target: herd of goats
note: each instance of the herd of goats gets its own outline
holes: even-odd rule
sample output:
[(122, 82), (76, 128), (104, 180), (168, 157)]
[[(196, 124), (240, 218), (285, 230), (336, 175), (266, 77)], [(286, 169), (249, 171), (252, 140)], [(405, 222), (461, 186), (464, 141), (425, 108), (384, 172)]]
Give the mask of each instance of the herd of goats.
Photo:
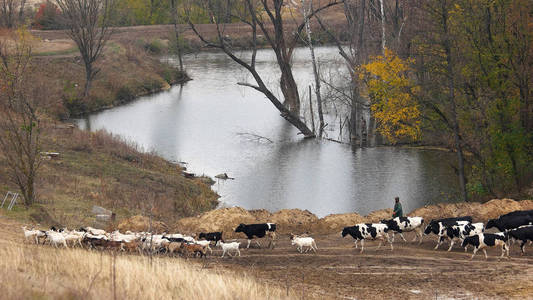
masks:
[[(418, 238), (422, 244), (423, 235), (434, 234), (438, 236), (436, 249), (446, 240), (450, 240), (449, 252), (456, 241), (460, 242), (466, 253), (468, 245), (474, 246), (472, 259), (478, 250), (483, 250), (487, 259), (486, 247), (501, 247), (502, 253), (501, 257), (509, 256), (509, 249), (511, 242), (519, 241), (522, 255), (524, 252), (524, 247), (527, 242), (533, 242), (533, 210), (524, 210), (509, 213), (488, 221), (486, 225), (482, 223), (472, 223), (472, 216), (466, 216), (431, 220), (424, 229), (424, 220), (420, 217), (398, 217), (376, 223), (363, 223), (344, 228), (341, 233), (342, 238), (350, 234), (355, 240), (355, 248), (360, 240), (362, 254), (365, 240), (379, 240), (379, 248), (385, 241), (389, 243), (392, 251), (395, 234), (399, 235), (405, 241), (403, 233), (412, 231), (416, 233), (414, 241)], [(53, 227), (46, 231), (22, 228), (27, 242), (33, 241), (37, 244), (47, 244), (57, 247), (62, 246), (66, 248), (77, 246), (92, 249), (106, 249), (129, 252), (148, 253), (166, 253), (170, 255), (196, 256), (205, 257), (208, 251), (212, 254), (211, 244), (222, 248), (222, 258), (227, 254), (231, 256), (240, 255), (240, 242), (225, 242), (222, 232), (199, 233), (198, 237), (181, 234), (152, 234), (148, 232), (133, 232), (127, 231), (123, 234), (118, 231), (108, 233), (103, 230), (90, 227), (85, 227), (75, 230), (60, 229)], [(271, 223), (240, 225), (234, 231), (245, 234), (248, 240), (247, 249), (255, 238), (270, 238), (269, 248), (275, 246), (277, 224)], [(301, 253), (312, 251), (316, 253), (317, 248), (315, 240), (306, 234), (302, 235), (290, 235), (291, 244)], [(488, 233), (484, 230), (496, 227), (501, 232), (493, 233)], [(254, 240), (260, 246), (259, 242)]]

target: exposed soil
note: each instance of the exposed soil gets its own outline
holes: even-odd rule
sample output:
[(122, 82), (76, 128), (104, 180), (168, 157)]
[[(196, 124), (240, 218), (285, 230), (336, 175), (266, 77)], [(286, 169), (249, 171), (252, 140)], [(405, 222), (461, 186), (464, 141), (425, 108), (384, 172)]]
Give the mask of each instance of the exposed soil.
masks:
[[(241, 249), (241, 257), (221, 257), (221, 250), (214, 248), (213, 254), (204, 259), (188, 259), (192, 263), (198, 263), (208, 269), (252, 276), (267, 284), (289, 289), (291, 294), (307, 299), (481, 299), (485, 298), (498, 299), (533, 299), (533, 251), (531, 246), (525, 256), (519, 256), (519, 247), (515, 245), (511, 247), (511, 259), (497, 260), (500, 253), (499, 249), (488, 249), (489, 260), (485, 260), (481, 252), (470, 262), (471, 251), (465, 253), (458, 245), (450, 252), (446, 252), (447, 245), (438, 250), (433, 250), (435, 243), (435, 236), (426, 237), (421, 245), (411, 242), (414, 233), (405, 233), (407, 243), (400, 240), (397, 235), (393, 252), (387, 244), (377, 250), (377, 242), (366, 242), (364, 254), (353, 248), (353, 241), (351, 237), (342, 238), (339, 234), (321, 235), (314, 235), (319, 249), (317, 253), (299, 254), (291, 244), (287, 235), (279, 236), (274, 249), (266, 249), (267, 240), (260, 240), (262, 248), (253, 243), (249, 249)], [(22, 242), (23, 236), (18, 223), (0, 216), (0, 230), (1, 242), (10, 241)], [(247, 242), (243, 239), (239, 239), (245, 247)]]
[[(307, 211), (285, 210), (272, 214), (264, 210), (247, 211), (239, 207), (212, 211), (194, 218), (184, 218), (192, 224), (193, 219), (207, 223), (203, 229), (227, 228), (223, 236), (228, 240), (235, 239), (241, 242), (241, 257), (221, 257), (221, 250), (216, 247), (207, 259), (190, 259), (190, 263), (200, 263), (203, 268), (252, 276), (265, 283), (289, 290), (291, 295), (295, 294), (302, 298), (325, 299), (533, 299), (533, 247), (526, 246), (526, 255), (521, 256), (518, 243), (511, 246), (511, 259), (499, 259), (501, 252), (500, 248), (488, 249), (489, 259), (485, 260), (483, 253), (479, 251), (474, 259), (470, 260), (471, 250), (467, 253), (457, 244), (451, 252), (447, 252), (448, 242), (435, 251), (436, 235), (425, 236), (422, 245), (412, 241), (415, 233), (405, 233), (406, 243), (397, 235), (392, 252), (388, 244), (378, 249), (378, 241), (366, 241), (364, 254), (355, 249), (352, 237), (342, 238), (337, 227), (344, 219), (344, 226), (350, 226), (354, 220), (373, 220), (391, 212), (387, 210), (377, 211), (365, 217), (354, 214), (335, 215), (319, 219)], [(462, 214), (475, 208), (474, 221), (486, 221), (487, 217), (517, 209), (528, 209), (533, 201), (515, 201), (508, 199), (496, 199), (483, 204), (443, 204), (415, 210), (412, 214), (421, 214), (428, 218), (436, 210), (443, 216)], [(278, 236), (274, 249), (267, 249), (267, 239), (258, 240), (262, 246), (252, 243), (250, 249), (245, 249), (247, 243), (242, 233), (234, 234), (226, 225), (235, 222), (250, 222), (267, 218), (278, 222)], [(299, 254), (290, 243), (288, 232), (307, 232), (315, 238), (319, 252)], [(18, 223), (0, 217), (0, 236), (4, 239), (23, 240)], [(326, 229), (328, 234), (319, 233)]]
[[(208, 258), (208, 265), (253, 275), (260, 280), (283, 287), (287, 287), (305, 298), (328, 299), (463, 299), (482, 298), (505, 299), (533, 299), (533, 250), (521, 258), (518, 245), (511, 247), (511, 259), (498, 260), (500, 249), (488, 249), (489, 259), (485, 260), (482, 252), (478, 253), (474, 259), (470, 262), (471, 250), (466, 254), (458, 245), (450, 252), (446, 251), (448, 244), (442, 245), (440, 250), (433, 250), (435, 243), (435, 236), (425, 237), (425, 241), (420, 245), (411, 242), (414, 234), (405, 233), (406, 243), (397, 238), (394, 244), (394, 252), (386, 245), (377, 250), (377, 242), (367, 242), (364, 253), (360, 254), (358, 249), (354, 249), (352, 237), (343, 238), (339, 235), (318, 235), (313, 237), (317, 240), (318, 253), (299, 254), (286, 235), (280, 238), (274, 250), (257, 248), (241, 250), (241, 257), (228, 258), (212, 257)], [(214, 255), (220, 256), (219, 250)]]

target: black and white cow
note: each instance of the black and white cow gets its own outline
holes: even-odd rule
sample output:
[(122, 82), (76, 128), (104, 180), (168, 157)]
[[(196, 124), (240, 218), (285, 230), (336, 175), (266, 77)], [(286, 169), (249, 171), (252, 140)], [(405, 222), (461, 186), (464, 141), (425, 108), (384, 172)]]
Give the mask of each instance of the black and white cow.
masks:
[(391, 232), (392, 230), (392, 235), (391, 242), (394, 242), (394, 238), (397, 233), (401, 235), (400, 236), (406, 243), (406, 240), (403, 235), (403, 232), (415, 231), (415, 236), (412, 242), (416, 241), (418, 235), (420, 239), (419, 243), (422, 243), (422, 237), (423, 239), (422, 231), (422, 227), (425, 220), (421, 217), (397, 217), (392, 219), (386, 220), (382, 220), (381, 223), (386, 224)]
[(223, 232), (211, 232), (207, 233), (201, 232), (198, 237), (199, 240), (204, 239), (208, 241), (214, 241), (215, 243), (215, 244), (220, 240), (222, 240), (222, 236)]
[[(446, 239), (449, 238), (451, 242), (449, 247), (447, 251), (451, 251), (454, 244), (457, 239), (460, 243), (467, 237), (475, 235), (484, 232), (484, 223), (468, 223), (466, 224), (447, 226), (444, 227), (439, 235), (439, 241), (435, 249), (437, 249), (440, 244)], [(468, 250), (465, 246), (465, 252)]]
[(474, 246), (473, 254), (471, 258), (472, 260), (478, 250), (482, 249), (485, 255), (486, 260), (488, 257), (485, 248), (488, 247), (500, 246), (502, 249), (502, 253), (501, 257), (505, 257), (504, 256), (506, 252), (509, 259), (509, 248), (507, 244), (508, 238), (507, 233), (501, 232), (493, 234), (487, 233), (482, 233), (471, 236), (464, 239), (462, 243), (462, 247), (467, 247), (469, 244)]
[(487, 222), (486, 229), (489, 229), (495, 227), (502, 232), (508, 230), (514, 229), (524, 225), (533, 225), (533, 216), (529, 215), (522, 215), (513, 215), (501, 216), (497, 219), (491, 219)]
[(357, 249), (357, 243), (360, 239), (361, 243), (361, 249), (360, 253), (364, 252), (364, 239), (376, 240), (377, 239), (381, 241), (378, 246), (378, 250), (386, 238), (389, 243), (391, 247), (391, 251), (393, 250), (393, 246), (391, 242), (387, 233), (389, 229), (387, 225), (380, 223), (376, 224), (366, 223), (368, 224), (362, 223), (350, 227), (346, 227), (342, 230), (341, 234), (343, 238), (347, 235), (351, 235), (355, 240), (355, 246)]
[[(276, 224), (272, 223), (250, 224), (246, 225), (241, 223), (235, 230), (235, 232), (242, 232), (247, 236), (248, 242), (247, 248), (249, 248), (251, 241), (254, 237), (261, 238), (265, 237), (268, 234), (271, 238), (269, 246), (273, 245), (273, 241), (275, 238)], [(260, 246), (259, 242), (257, 240), (256, 243)]]
[(524, 248), (527, 241), (533, 241), (533, 226), (525, 226), (515, 229), (509, 231), (509, 238), (515, 240), (521, 241), (521, 246), (520, 244), (521, 251), (521, 255), (525, 254), (525, 248)]
[[(470, 216), (464, 216), (460, 217), (446, 218), (431, 220), (424, 230), (424, 234), (427, 235), (431, 233), (433, 233), (437, 235), (440, 233), (443, 226), (461, 225), (462, 224), (471, 223), (472, 221), (472, 217)], [(457, 223), (457, 222), (461, 222), (462, 223)]]

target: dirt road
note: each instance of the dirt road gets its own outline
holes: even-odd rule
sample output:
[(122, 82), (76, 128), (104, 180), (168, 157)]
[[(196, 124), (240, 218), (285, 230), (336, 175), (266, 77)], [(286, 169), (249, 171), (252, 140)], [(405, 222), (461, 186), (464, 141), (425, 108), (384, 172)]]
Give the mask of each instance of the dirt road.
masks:
[[(499, 299), (533, 299), (533, 249), (529, 246), (529, 253), (520, 257), (518, 244), (511, 247), (511, 259), (497, 260), (500, 253), (499, 249), (488, 249), (489, 259), (485, 260), (481, 252), (470, 262), (471, 251), (466, 253), (457, 245), (451, 252), (447, 252), (447, 243), (439, 250), (433, 250), (435, 243), (435, 236), (425, 237), (425, 241), (420, 245), (410, 242), (406, 243), (397, 238), (392, 252), (387, 244), (377, 250), (377, 242), (367, 242), (363, 255), (355, 248), (351, 237), (342, 238), (338, 235), (315, 235), (319, 253), (300, 254), (290, 244), (288, 236), (280, 236), (274, 249), (259, 248), (253, 244), (250, 249), (241, 249), (241, 257), (220, 258), (221, 252), (218, 248), (206, 259), (189, 259), (189, 262), (202, 264), (204, 268), (252, 276), (267, 284), (281, 287), (307, 299)], [(20, 224), (0, 216), (0, 242), (12, 241), (23, 242)], [(408, 232), (406, 237), (409, 241), (415, 236)]]
[[(387, 244), (377, 251), (377, 242), (368, 242), (364, 254), (359, 254), (359, 249), (354, 249), (352, 237), (341, 238), (340, 235), (315, 236), (319, 250), (317, 254), (300, 254), (290, 245), (288, 237), (281, 237), (275, 249), (243, 249), (241, 257), (231, 258), (208, 258), (209, 266), (220, 265), (227, 269), (252, 275), (266, 282), (295, 290), (306, 298), (327, 299), (479, 299), (487, 298), (498, 299), (522, 299), (533, 298), (533, 249), (527, 256), (520, 257), (518, 244), (511, 247), (511, 259), (498, 261), (497, 257), (502, 253), (497, 249), (488, 249), (489, 259), (485, 260), (482, 251), (470, 262), (471, 251), (465, 253), (458, 245), (449, 253), (446, 244), (438, 250), (433, 250), (436, 236), (426, 237), (422, 245), (395, 240), (393, 252)], [(409, 242), (415, 235), (406, 234), (406, 238)]]

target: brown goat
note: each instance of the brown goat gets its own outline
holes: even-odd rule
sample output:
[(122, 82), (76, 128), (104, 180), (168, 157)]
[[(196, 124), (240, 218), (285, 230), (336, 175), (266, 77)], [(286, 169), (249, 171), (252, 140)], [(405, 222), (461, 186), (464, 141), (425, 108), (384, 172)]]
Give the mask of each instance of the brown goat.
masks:
[(205, 257), (206, 255), (206, 247), (200, 245), (194, 244), (190, 244), (182, 243), (180, 247), (180, 252), (184, 254), (185, 256), (189, 257), (190, 253), (191, 254), (197, 255), (200, 254), (200, 257)]
[(130, 242), (124, 242), (122, 245), (123, 250), (130, 253), (135, 251), (139, 252), (140, 255), (141, 253), (141, 243), (138, 241), (132, 241)]
[(174, 254), (174, 252), (178, 253), (183, 243), (177, 242), (169, 242), (171, 243), (166, 243), (164, 246), (167, 251), (167, 253), (172, 254)]

